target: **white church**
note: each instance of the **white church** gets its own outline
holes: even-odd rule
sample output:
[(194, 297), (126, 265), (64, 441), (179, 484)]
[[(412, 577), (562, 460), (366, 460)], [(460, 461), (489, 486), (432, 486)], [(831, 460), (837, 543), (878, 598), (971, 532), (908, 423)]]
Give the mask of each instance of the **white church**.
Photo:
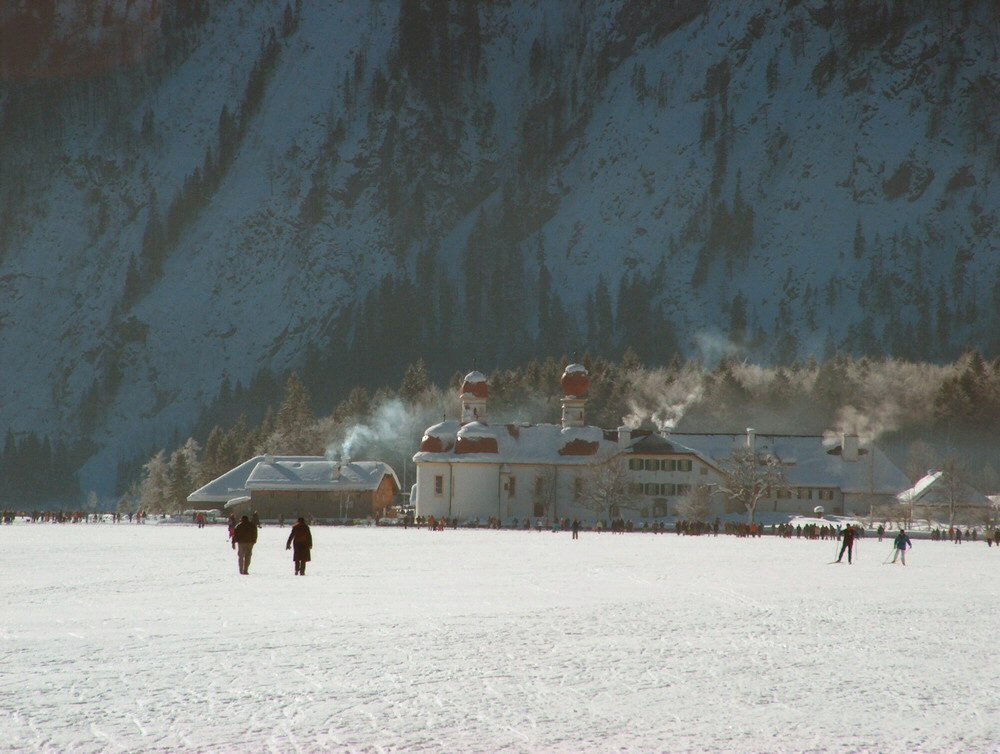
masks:
[(595, 513), (585, 507), (586, 487), (594, 466), (614, 460), (627, 448), (615, 435), (585, 424), (584, 406), (589, 380), (585, 367), (571, 363), (562, 374), (562, 424), (524, 424), (491, 425), (487, 421), (488, 387), (485, 376), (475, 370), (465, 377), (461, 390), (461, 419), (445, 421), (428, 428), (413, 459), (417, 468), (415, 492), (416, 515), (486, 521), (493, 516), (507, 522), (517, 518), (595, 518)]
[[(461, 419), (441, 422), (426, 429), (414, 460), (417, 471), (411, 497), (417, 516), (485, 521), (496, 517), (506, 524), (531, 518), (579, 518), (586, 522), (619, 515), (636, 520), (677, 516), (677, 505), (697, 487), (709, 491), (712, 516), (744, 512), (735, 508), (718, 490), (723, 478), (721, 469), (736, 448), (745, 447), (779, 460), (787, 485), (771, 491), (757, 506), (758, 512), (811, 515), (818, 506), (833, 515), (867, 515), (875, 505), (894, 503), (897, 494), (911, 485), (906, 476), (876, 446), (863, 447), (856, 435), (806, 436), (758, 434), (749, 428), (745, 434), (662, 434), (628, 429), (606, 430), (585, 423), (585, 404), (589, 383), (587, 371), (581, 364), (569, 364), (561, 377), (562, 424), (491, 424), (487, 423), (488, 386), (485, 376), (476, 370), (465, 376), (461, 389)], [(595, 487), (625, 487), (620, 510), (604, 511), (595, 501)]]

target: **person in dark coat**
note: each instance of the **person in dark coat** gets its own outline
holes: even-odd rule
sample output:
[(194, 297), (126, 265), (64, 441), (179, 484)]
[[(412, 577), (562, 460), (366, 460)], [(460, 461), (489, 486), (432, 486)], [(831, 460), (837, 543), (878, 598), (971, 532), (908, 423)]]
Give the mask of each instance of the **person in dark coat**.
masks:
[(903, 529), (900, 529), (894, 540), (895, 553), (892, 560), (892, 564), (896, 562), (897, 556), (901, 556), (903, 565), (905, 566), (905, 550), (913, 545)]
[(286, 549), (293, 549), (293, 558), (295, 566), (295, 575), (305, 575), (306, 563), (311, 560), (310, 553), (312, 545), (311, 532), (303, 517), (299, 517), (296, 523), (292, 526), (290, 534), (286, 543)]
[(836, 561), (838, 563), (842, 562), (842, 558), (845, 551), (847, 551), (849, 564), (852, 564), (852, 552), (855, 535), (854, 526), (849, 525), (843, 530), (842, 537), (843, 542), (840, 551), (839, 555)]
[(243, 515), (240, 522), (238, 523), (233, 531), (232, 540), (232, 547), (238, 551), (238, 558), (239, 570), (241, 574), (247, 575), (252, 553), (253, 547), (257, 540), (257, 528), (251, 522), (248, 516)]
[(578, 539), (579, 537), (580, 521), (575, 517), (572, 522), (572, 539)]

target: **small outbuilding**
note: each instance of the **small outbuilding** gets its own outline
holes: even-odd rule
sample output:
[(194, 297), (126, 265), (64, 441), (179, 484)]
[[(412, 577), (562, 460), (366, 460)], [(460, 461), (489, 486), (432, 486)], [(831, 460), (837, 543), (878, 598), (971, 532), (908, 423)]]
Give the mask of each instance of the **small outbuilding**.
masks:
[(978, 522), (992, 520), (992, 502), (990, 498), (961, 479), (945, 471), (931, 469), (911, 487), (898, 494), (897, 498), (899, 503), (911, 506), (914, 515), (935, 515), (940, 520), (952, 521), (956, 519)]

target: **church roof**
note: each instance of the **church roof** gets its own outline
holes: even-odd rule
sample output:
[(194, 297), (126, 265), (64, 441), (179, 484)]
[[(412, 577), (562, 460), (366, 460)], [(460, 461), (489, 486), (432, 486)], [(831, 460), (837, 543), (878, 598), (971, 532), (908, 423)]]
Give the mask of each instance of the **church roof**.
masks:
[[(595, 426), (568, 427), (552, 424), (518, 424), (496, 425), (474, 422), (463, 425), (457, 421), (448, 421), (433, 426), (426, 431), (420, 450), (412, 457), (415, 462), (513, 463), (526, 464), (561, 464), (578, 465), (605, 460), (619, 452), (617, 443), (605, 439), (604, 431)], [(463, 441), (477, 440), (473, 447), (485, 448), (493, 446), (482, 441), (491, 440), (495, 442), (495, 451), (471, 452), (462, 449)]]

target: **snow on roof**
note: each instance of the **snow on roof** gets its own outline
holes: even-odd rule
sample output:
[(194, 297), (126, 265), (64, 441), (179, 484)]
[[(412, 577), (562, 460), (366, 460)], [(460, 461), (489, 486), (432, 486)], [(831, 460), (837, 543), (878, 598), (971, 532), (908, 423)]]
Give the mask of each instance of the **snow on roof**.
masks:
[[(862, 493), (895, 494), (909, 486), (909, 479), (876, 447), (864, 448), (866, 452), (855, 461), (845, 461), (838, 451), (840, 446), (830, 448), (820, 436), (764, 435), (757, 433), (755, 437), (755, 450), (762, 455), (771, 455), (781, 461), (783, 472), (790, 486), (835, 487), (846, 493)], [(689, 452), (717, 468), (731, 455), (734, 449), (746, 447), (747, 435), (743, 433), (731, 434), (699, 434), (671, 433), (667, 442), (673, 445), (678, 453)], [(641, 446), (638, 441), (632, 448), (632, 453), (642, 453)]]
[(469, 383), (481, 383), (486, 382), (486, 378), (484, 374), (479, 371), (473, 371), (464, 376), (464, 382)]
[(943, 471), (931, 471), (916, 482), (912, 487), (901, 492), (897, 496), (900, 502), (913, 502), (921, 498), (938, 480), (942, 475)]
[[(414, 462), (471, 462), (581, 465), (607, 459), (619, 451), (617, 443), (605, 440), (603, 430), (594, 426), (568, 427), (552, 424), (526, 425), (522, 424), (492, 425), (474, 422), (462, 426), (457, 422), (444, 422), (431, 428), (425, 433), (441, 438), (452, 432), (459, 437), (492, 438), (496, 440), (497, 453), (456, 453), (452, 448), (439, 452), (418, 451), (413, 457)], [(592, 453), (559, 453), (572, 443), (576, 443), (576, 448), (594, 448)]]
[(456, 434), (460, 437), (494, 437), (495, 435), (493, 428), (480, 422), (469, 422), (463, 426)]
[(399, 481), (389, 465), (380, 461), (355, 461), (343, 463), (320, 457), (305, 458), (275, 458), (270, 462), (260, 462), (252, 471), (246, 483), (247, 488), (251, 490), (258, 489), (353, 491), (368, 491), (376, 489), (388, 473), (399, 488)]
[(926, 504), (936, 505), (947, 504), (951, 495), (956, 495), (960, 505), (968, 505), (988, 507), (993, 504), (991, 498), (985, 495), (966, 483), (960, 482), (956, 490), (952, 485), (946, 484), (945, 473), (940, 471), (930, 471), (910, 488), (905, 490), (896, 496), (900, 503), (914, 503), (920, 501)]
[(576, 363), (571, 363), (566, 366), (564, 370), (565, 373), (587, 373), (586, 368), (582, 364)]
[[(259, 455), (249, 459), (191, 493), (187, 498), (188, 503), (225, 503), (236, 497), (248, 495), (246, 483), (255, 467), (265, 459), (265, 455)], [(284, 460), (316, 460), (316, 457), (302, 456), (282, 456), (277, 458)]]
[(461, 423), (455, 420), (449, 420), (438, 423), (427, 428), (424, 433), (425, 436), (444, 437), (450, 437), (453, 439), (456, 435), (458, 430), (461, 426)]

